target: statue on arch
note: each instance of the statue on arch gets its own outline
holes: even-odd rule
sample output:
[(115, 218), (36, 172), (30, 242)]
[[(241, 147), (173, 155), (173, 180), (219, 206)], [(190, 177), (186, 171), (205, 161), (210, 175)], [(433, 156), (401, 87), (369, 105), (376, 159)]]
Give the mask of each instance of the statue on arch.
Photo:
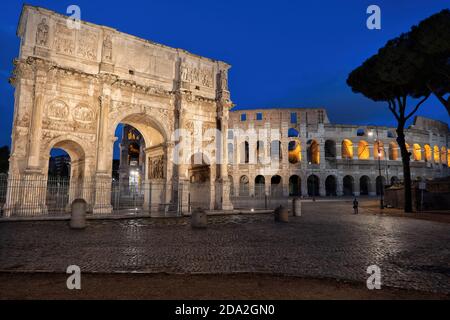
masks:
[(49, 27), (47, 23), (46, 18), (43, 18), (41, 22), (39, 24), (37, 30), (36, 39), (36, 43), (41, 46), (48, 46), (48, 41)]

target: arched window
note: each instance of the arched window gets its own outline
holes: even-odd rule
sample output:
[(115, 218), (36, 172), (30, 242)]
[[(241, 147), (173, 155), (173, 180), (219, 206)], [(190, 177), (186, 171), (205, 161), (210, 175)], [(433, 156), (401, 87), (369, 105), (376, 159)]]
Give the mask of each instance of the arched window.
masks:
[(357, 130), (357, 136), (364, 136), (365, 134), (365, 130), (361, 128)]
[(343, 178), (343, 192), (345, 196), (352, 196), (354, 191), (353, 189), (354, 181), (353, 177), (349, 175), (348, 175)]
[(328, 159), (332, 159), (336, 157), (336, 145), (335, 141), (331, 140), (326, 140), (325, 143), (325, 158)]
[(277, 140), (275, 140), (271, 142), (271, 148), (270, 153), (272, 162), (273, 161), (278, 160), (278, 161), (282, 159), (282, 154), (281, 141)]
[(288, 149), (289, 155), (288, 154), (289, 159), (289, 162), (293, 164), (297, 163), (301, 161), (301, 146), (299, 141), (295, 140), (291, 141), (290, 141), (288, 145)]
[(264, 145), (263, 141), (257, 141), (257, 163), (263, 163), (264, 161)]
[(439, 163), (440, 161), (440, 156), (439, 147), (435, 145), (433, 149), (434, 153), (433, 151), (434, 155), (434, 161), (435, 163)]
[(353, 157), (353, 142), (348, 139), (344, 139), (342, 142), (342, 158), (345, 159), (352, 159)]
[(421, 161), (422, 159), (422, 150), (420, 145), (416, 143), (414, 144), (413, 145), (413, 153), (412, 151), (414, 161)]
[(308, 194), (310, 196), (318, 196), (319, 194), (319, 181), (320, 183), (318, 176), (314, 175), (310, 175), (307, 180)]
[(389, 160), (398, 160), (398, 145), (394, 142), (390, 142), (389, 145)]
[(360, 179), (360, 195), (367, 195), (369, 194), (370, 186), (370, 178), (367, 176), (361, 176)]
[(281, 196), (283, 195), (282, 188), (282, 178), (278, 175), (274, 175), (276, 176), (272, 176), (271, 181), (271, 195), (274, 196)]
[(432, 151), (430, 145), (426, 144), (424, 145), (425, 157), (425, 161), (427, 162), (431, 162), (432, 158)]
[(446, 157), (447, 159), (447, 150), (445, 146), (444, 146), (442, 147), (441, 148), (441, 163), (446, 166), (447, 164)]
[(308, 161), (309, 162), (313, 164), (319, 164), (320, 162), (320, 156), (319, 145), (316, 140), (309, 140), (308, 143), (307, 153)]
[(264, 176), (260, 175), (257, 175), (255, 179), (255, 196), (260, 197), (265, 195), (265, 180)]
[(249, 162), (249, 142), (247, 141), (243, 141), (245, 142), (242, 142), (240, 146), (241, 146), (240, 153), (240, 163), (243, 164), (248, 164)]
[(240, 177), (239, 184), (239, 195), (242, 196), (249, 196), (249, 180), (247, 176), (245, 175), (244, 175)]
[(296, 138), (300, 136), (299, 131), (294, 128), (289, 128), (288, 131), (288, 137), (292, 137)]
[(295, 175), (294, 175), (289, 178), (289, 195), (292, 196), (300, 196), (301, 194), (301, 180), (299, 176)]
[(325, 181), (325, 187), (326, 195), (329, 196), (336, 196), (336, 191), (337, 187), (336, 184), (336, 180), (335, 176), (331, 175), (327, 177)]
[(370, 151), (369, 146), (367, 142), (363, 140), (361, 140), (358, 144), (358, 159), (362, 160), (366, 160), (370, 158)]

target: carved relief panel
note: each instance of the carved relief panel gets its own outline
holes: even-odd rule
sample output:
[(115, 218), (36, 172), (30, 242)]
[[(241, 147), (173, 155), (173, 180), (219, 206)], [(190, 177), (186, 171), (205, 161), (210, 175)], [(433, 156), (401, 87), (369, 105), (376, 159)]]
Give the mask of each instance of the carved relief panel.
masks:
[(71, 55), (75, 54), (75, 33), (74, 29), (69, 29), (65, 23), (61, 22), (57, 22), (55, 26), (54, 47), (56, 52)]
[(96, 61), (97, 57), (97, 46), (98, 40), (97, 33), (86, 29), (81, 29), (78, 34), (77, 49), (77, 55), (83, 58)]
[(43, 127), (49, 129), (53, 130), (66, 131), (64, 132), (71, 131), (92, 132), (95, 130), (96, 122), (96, 114), (93, 108), (85, 103), (75, 104), (71, 106), (59, 99), (55, 99), (46, 104), (44, 114), (43, 123)]
[(210, 66), (183, 61), (180, 66), (181, 72), (181, 80), (187, 82), (194, 84), (199, 85), (210, 88), (214, 88), (213, 73), (213, 68)]
[(83, 27), (81, 30), (73, 29), (68, 28), (64, 22), (57, 22), (55, 26), (55, 33), (53, 42), (55, 51), (59, 53), (78, 57), (93, 61), (96, 61), (98, 48), (98, 33)]
[(165, 156), (161, 155), (160, 156), (149, 158), (148, 175), (150, 180), (151, 179), (163, 179), (164, 177), (164, 157)]

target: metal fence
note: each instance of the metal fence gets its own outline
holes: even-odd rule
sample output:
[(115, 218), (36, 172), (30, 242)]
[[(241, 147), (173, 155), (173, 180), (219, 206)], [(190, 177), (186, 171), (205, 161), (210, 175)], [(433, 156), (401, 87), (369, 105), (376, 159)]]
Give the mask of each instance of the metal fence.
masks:
[[(220, 207), (221, 197), (221, 185), (215, 185), (215, 198), (211, 198), (211, 183), (188, 183), (188, 186), (176, 185), (167, 186), (165, 182), (153, 181), (144, 183), (130, 184), (108, 178), (99, 180), (86, 178), (80, 179), (36, 175), (23, 177), (17, 176), (9, 176), (2, 174), (0, 178), (0, 216), (40, 216), (44, 215), (55, 216), (68, 215), (71, 211), (71, 203), (78, 198), (86, 199), (88, 212), (98, 215), (139, 214), (175, 216), (181, 214), (181, 209), (189, 211), (198, 207), (207, 209), (211, 207)], [(280, 205), (289, 206), (289, 197), (283, 195), (281, 186), (270, 186), (266, 192), (265, 184), (256, 184), (255, 189), (250, 192), (248, 185), (240, 188), (238, 195), (231, 195), (230, 199), (236, 209), (273, 209)], [(170, 203), (166, 203), (166, 198), (171, 199)]]
[(2, 174), (0, 178), (0, 216), (7, 216), (63, 215), (70, 213), (72, 201), (77, 198), (83, 198), (87, 203), (88, 212), (99, 214), (113, 214), (146, 213), (152, 210), (166, 213), (171, 210), (177, 211), (177, 205), (164, 204), (166, 189), (166, 184), (162, 182), (151, 182), (132, 184), (125, 183), (111, 179), (104, 179), (100, 182), (93, 179), (71, 179), (67, 177), (38, 176), (30, 177), (12, 177)]
[(290, 200), (289, 197), (283, 195), (283, 191), (281, 185), (271, 186), (270, 185), (266, 193), (265, 184), (255, 184), (254, 189), (254, 193), (250, 194), (249, 187), (240, 188), (240, 192), (239, 195), (233, 195), (229, 198), (233, 204), (235, 209), (274, 209), (280, 205), (287, 207), (289, 207)]

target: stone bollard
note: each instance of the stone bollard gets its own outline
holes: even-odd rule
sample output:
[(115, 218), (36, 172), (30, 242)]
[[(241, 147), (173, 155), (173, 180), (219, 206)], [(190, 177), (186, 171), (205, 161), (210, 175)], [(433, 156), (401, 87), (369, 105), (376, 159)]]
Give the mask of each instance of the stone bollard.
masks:
[(207, 226), (207, 215), (205, 211), (200, 208), (196, 208), (192, 213), (191, 218), (191, 227), (194, 228), (206, 228)]
[(302, 206), (301, 199), (299, 198), (294, 198), (293, 201), (293, 216), (297, 216), (297, 217), (301, 216)]
[(275, 222), (288, 222), (288, 209), (281, 205), (275, 209), (274, 216)]
[(72, 213), (71, 212), (70, 228), (75, 229), (84, 229), (86, 226), (86, 208), (87, 204), (85, 200), (83, 199), (75, 199), (72, 203), (71, 205)]

